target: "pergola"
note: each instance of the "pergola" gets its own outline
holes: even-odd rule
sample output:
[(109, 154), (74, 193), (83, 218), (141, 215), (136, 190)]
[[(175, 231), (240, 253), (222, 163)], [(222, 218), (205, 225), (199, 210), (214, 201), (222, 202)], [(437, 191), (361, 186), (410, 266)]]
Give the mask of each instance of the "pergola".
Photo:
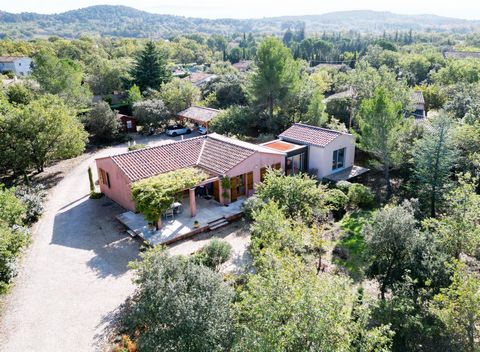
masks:
[(208, 128), (209, 122), (217, 116), (221, 111), (216, 109), (206, 107), (196, 106), (192, 106), (188, 108), (178, 113), (177, 112), (177, 117), (184, 120), (185, 119), (195, 122), (206, 127), (208, 133)]

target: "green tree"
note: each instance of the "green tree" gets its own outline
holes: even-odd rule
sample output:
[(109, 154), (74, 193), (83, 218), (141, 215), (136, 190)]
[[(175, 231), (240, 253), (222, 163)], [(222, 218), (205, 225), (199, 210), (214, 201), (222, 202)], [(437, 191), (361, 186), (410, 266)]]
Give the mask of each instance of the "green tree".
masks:
[(400, 131), (403, 127), (402, 107), (400, 103), (394, 102), (391, 96), (387, 93), (385, 89), (379, 88), (375, 93), (373, 97), (362, 102), (358, 120), (359, 130), (359, 145), (363, 150), (376, 156), (382, 165), (387, 188), (387, 199), (391, 196), (393, 191), (390, 179), (390, 169), (395, 163), (397, 157), (395, 153)]
[(13, 146), (13, 148), (21, 148), (28, 161), (36, 167), (38, 172), (42, 172), (46, 163), (55, 160), (73, 157), (82, 153), (84, 149), (87, 136), (83, 126), (70, 108), (58, 97), (51, 95), (46, 95), (38, 99), (33, 101), (29, 104), (16, 109), (6, 120), (6, 128), (9, 134), (15, 137), (18, 144)]
[(153, 41), (149, 41), (141, 52), (137, 55), (131, 75), (135, 84), (139, 87), (141, 91), (145, 91), (147, 88), (158, 89), (161, 85), (163, 83), (170, 81), (171, 77), (171, 73), (166, 66), (166, 62), (164, 56), (159, 51)]
[(85, 122), (87, 128), (97, 141), (102, 142), (110, 142), (118, 138), (121, 132), (122, 125), (117, 116), (116, 112), (111, 109), (108, 103), (102, 101), (95, 104), (92, 108)]
[(256, 68), (251, 78), (250, 87), (250, 94), (255, 104), (262, 109), (266, 108), (271, 121), (273, 119), (274, 109), (287, 103), (291, 94), (297, 89), (299, 80), (299, 66), (294, 60), (290, 51), (278, 38), (269, 37), (262, 41), (257, 50), (255, 62)]
[(379, 282), (381, 298), (385, 300), (385, 294), (389, 288), (391, 289), (396, 282), (401, 280), (408, 266), (407, 261), (409, 253), (409, 247), (412, 240), (417, 234), (417, 222), (415, 219), (412, 206), (408, 201), (400, 206), (387, 206), (374, 215), (371, 223), (367, 223), (363, 228), (363, 234), (365, 238), (366, 250), (366, 255), (370, 264), (366, 274), (370, 277), (374, 278)]
[(445, 248), (448, 253), (457, 258), (463, 253), (471, 255), (475, 255), (480, 244), (480, 195), (475, 192), (478, 181), (468, 173), (459, 177), (458, 185), (449, 191), (445, 197), (445, 208), (441, 218), (437, 221), (432, 221), (433, 231), (436, 231)]
[(233, 329), (233, 312), (231, 306), (234, 291), (224, 281), (223, 277), (205, 266), (196, 264), (185, 258), (178, 256), (169, 257), (166, 251), (161, 248), (155, 248), (141, 254), (142, 260), (133, 264), (135, 280), (137, 287), (136, 291), (132, 298), (132, 307), (124, 318), (124, 322), (133, 336), (137, 330), (139, 334), (137, 341), (138, 350), (151, 351), (183, 351), (187, 352), (206, 351), (228, 351), (232, 343)]
[(91, 101), (91, 93), (87, 85), (83, 85), (84, 75), (81, 65), (78, 62), (67, 59), (60, 59), (55, 56), (44, 51), (35, 55), (32, 75), (39, 84), (43, 92), (60, 96), (68, 105), (76, 108), (87, 106)]
[(317, 276), (315, 271), (305, 267), (297, 257), (285, 256), (281, 259), (276, 259), (272, 268), (250, 276), (245, 288), (240, 294), (239, 300), (235, 305), (238, 317), (238, 336), (234, 351), (350, 351), (360, 329), (370, 344), (371, 349), (364, 345), (365, 349), (359, 348), (358, 351), (386, 351), (389, 345), (388, 329), (368, 329), (364, 326), (359, 329), (360, 322), (355, 320), (353, 310), (355, 296), (348, 280), (340, 276), (325, 274)]
[(439, 294), (435, 296), (432, 306), (432, 311), (445, 325), (451, 335), (460, 347), (459, 351), (472, 352), (478, 351), (480, 347), (480, 281), (476, 275), (468, 270), (465, 264), (457, 261), (450, 286), (442, 290)]
[(140, 101), (133, 104), (133, 115), (137, 120), (138, 124), (144, 126), (152, 126), (157, 127), (168, 121), (170, 116), (168, 111), (163, 101), (159, 99), (147, 99), (149, 100)]
[(449, 180), (454, 161), (454, 151), (452, 147), (451, 129), (452, 123), (451, 118), (445, 114), (441, 114), (433, 120), (430, 128), (426, 128), (423, 137), (416, 142), (413, 157), (415, 161), (414, 170), (414, 175), (417, 181), (418, 194), (422, 196), (429, 203), (430, 217), (436, 217), (437, 213), (437, 209), (448, 187)]
[(174, 115), (183, 110), (193, 105), (200, 100), (200, 90), (194, 85), (190, 82), (185, 80), (175, 79), (170, 82), (163, 84), (161, 87), (159, 98), (160, 97), (171, 114)]
[(8, 86), (6, 90), (6, 94), (8, 101), (12, 104), (21, 105), (25, 105), (29, 103), (34, 97), (32, 90), (24, 84), (20, 83), (16, 83), (18, 84), (13, 84)]
[(308, 222), (312, 221), (316, 218), (324, 218), (328, 213), (330, 209), (327, 203), (328, 197), (328, 189), (322, 185), (317, 185), (317, 181), (306, 175), (287, 176), (278, 171), (270, 170), (266, 173), (264, 181), (257, 186), (256, 196), (264, 202), (275, 201), (289, 218), (302, 218)]

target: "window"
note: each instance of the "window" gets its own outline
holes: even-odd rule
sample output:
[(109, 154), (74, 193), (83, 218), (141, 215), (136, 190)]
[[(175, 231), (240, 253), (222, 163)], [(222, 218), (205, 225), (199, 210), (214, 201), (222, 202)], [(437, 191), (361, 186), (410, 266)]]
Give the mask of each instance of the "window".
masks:
[(335, 170), (340, 169), (344, 167), (345, 152), (345, 148), (341, 148), (343, 149), (336, 150), (333, 152), (332, 169), (333, 170)]
[(305, 155), (306, 154), (302, 153), (287, 158), (286, 161), (286, 174), (289, 175), (294, 175), (298, 174), (304, 170), (305, 159)]
[(108, 172), (104, 172), (106, 171), (102, 169), (99, 169), (99, 177), (100, 183), (106, 185), (110, 188), (110, 180)]
[(127, 129), (131, 129), (132, 127), (132, 121), (131, 120), (127, 120), (126, 123)]

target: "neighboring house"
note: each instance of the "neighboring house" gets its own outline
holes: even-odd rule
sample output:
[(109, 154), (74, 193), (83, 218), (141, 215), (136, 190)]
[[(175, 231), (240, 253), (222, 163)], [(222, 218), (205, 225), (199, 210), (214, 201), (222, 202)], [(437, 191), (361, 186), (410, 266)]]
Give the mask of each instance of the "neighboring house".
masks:
[(263, 146), (286, 153), (285, 167), (286, 173), (292, 175), (302, 172), (308, 172), (315, 175), (319, 179), (326, 179), (334, 181), (347, 180), (369, 171), (367, 169), (354, 165), (355, 145), (355, 140), (353, 135), (333, 130), (297, 123), (279, 135), (279, 140), (264, 143)]
[(480, 52), (458, 51), (447, 51), (445, 52), (444, 53), (444, 57), (447, 59), (480, 59)]
[(414, 105), (414, 110), (412, 114), (417, 119), (422, 119), (426, 118), (425, 103), (424, 97), (422, 91), (416, 91), (412, 92), (412, 101)]
[(13, 72), (17, 76), (28, 76), (31, 72), (32, 59), (28, 57), (10, 56), (0, 56), (0, 72)]
[(252, 65), (253, 65), (253, 61), (251, 60), (242, 60), (238, 62), (233, 64), (232, 66), (240, 72), (245, 72), (249, 71)]
[(117, 120), (118, 118), (121, 122), (123, 129), (124, 132), (137, 132), (137, 130), (136, 119), (132, 116), (121, 114), (117, 114)]
[[(191, 167), (199, 168), (209, 175), (209, 179), (188, 190), (187, 189), (192, 217), (196, 215), (196, 196), (200, 189), (211, 195), (219, 204), (227, 204), (243, 197), (248, 197), (254, 193), (254, 186), (261, 181), (262, 174), (269, 167), (284, 168), (286, 153), (212, 133), (208, 135), (191, 138), (158, 146), (107, 157), (96, 159), (99, 178), (100, 189), (102, 193), (128, 210), (135, 211), (135, 205), (131, 195), (131, 187), (134, 182), (179, 169)], [(229, 197), (225, 199), (221, 179), (227, 176), (230, 180)]]
[(204, 86), (206, 84), (217, 77), (217, 75), (203, 72), (192, 72), (186, 77), (182, 79), (187, 80), (194, 84), (195, 86), (200, 87)]
[(196, 106), (192, 106), (176, 114), (179, 119), (187, 119), (199, 125), (203, 126), (208, 130), (208, 126), (211, 120), (212, 120), (222, 111), (216, 109), (205, 107)]

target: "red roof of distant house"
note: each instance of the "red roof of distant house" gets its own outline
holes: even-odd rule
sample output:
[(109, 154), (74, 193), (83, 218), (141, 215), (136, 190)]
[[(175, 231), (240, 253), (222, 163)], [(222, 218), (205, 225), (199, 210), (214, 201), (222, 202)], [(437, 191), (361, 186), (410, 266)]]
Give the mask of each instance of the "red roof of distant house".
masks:
[(14, 62), (19, 59), (25, 58), (27, 57), (19, 56), (0, 56), (0, 62)]
[(125, 153), (109, 157), (125, 174), (131, 182), (150, 177), (178, 169), (195, 166), (206, 170), (213, 175), (223, 175), (237, 165), (252, 155), (256, 152), (261, 152), (278, 154), (279, 153), (264, 147), (240, 141), (213, 133), (205, 136), (190, 138), (158, 146)]
[(337, 131), (318, 127), (299, 123), (296, 123), (279, 135), (280, 138), (309, 145), (324, 147), (327, 145), (343, 133)]

